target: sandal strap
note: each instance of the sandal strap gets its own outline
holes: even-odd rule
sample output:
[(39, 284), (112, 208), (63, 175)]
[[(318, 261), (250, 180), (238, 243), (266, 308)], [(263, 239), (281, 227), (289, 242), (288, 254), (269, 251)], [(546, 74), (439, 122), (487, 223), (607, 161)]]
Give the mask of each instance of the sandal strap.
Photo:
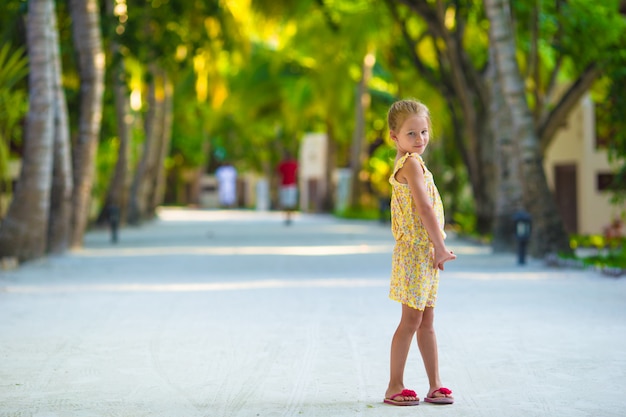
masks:
[(430, 395), (431, 397), (437, 392), (438, 392), (444, 395), (448, 395), (452, 394), (452, 391), (450, 389), (443, 387), (441, 387), (433, 391), (432, 392)]

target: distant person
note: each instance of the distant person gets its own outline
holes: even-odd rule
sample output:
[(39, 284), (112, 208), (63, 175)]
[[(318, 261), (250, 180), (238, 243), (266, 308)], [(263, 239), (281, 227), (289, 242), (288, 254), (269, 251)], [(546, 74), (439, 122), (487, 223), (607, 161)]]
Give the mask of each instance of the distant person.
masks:
[(218, 195), (220, 206), (230, 208), (235, 206), (236, 202), (236, 190), (237, 172), (234, 166), (227, 164), (223, 164), (216, 169), (215, 173), (218, 183)]
[(279, 164), (277, 168), (280, 177), (279, 194), (279, 203), (280, 207), (285, 213), (285, 224), (291, 224), (292, 218), (292, 214), (296, 207), (298, 194), (297, 189), (297, 173), (298, 165), (296, 160), (288, 153), (285, 158)]
[(424, 401), (437, 404), (453, 404), (452, 391), (442, 385), (439, 372), (437, 342), (433, 325), (439, 278), (439, 270), (443, 270), (445, 262), (456, 259), (456, 255), (446, 247), (445, 241), (443, 205), (431, 173), (427, 168), (421, 156), (429, 143), (431, 128), (430, 114), (426, 106), (414, 100), (402, 100), (392, 104), (388, 112), (389, 132), (397, 151), (393, 172), (389, 179), (392, 189), (391, 209), (392, 233), (396, 242), (393, 253), (390, 291), (389, 298), (402, 304), (401, 320), (391, 342), (390, 379), (384, 400), (387, 404), (403, 406), (417, 405), (420, 401), (415, 391), (406, 388), (404, 384), (404, 370), (413, 338), (417, 334), (417, 341), (429, 382), (429, 387)]

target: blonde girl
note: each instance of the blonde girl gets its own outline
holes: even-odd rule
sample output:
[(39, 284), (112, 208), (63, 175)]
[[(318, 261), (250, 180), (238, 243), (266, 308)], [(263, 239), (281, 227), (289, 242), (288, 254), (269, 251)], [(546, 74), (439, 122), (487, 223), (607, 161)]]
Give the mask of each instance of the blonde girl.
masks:
[(392, 232), (396, 243), (393, 251), (390, 298), (401, 303), (402, 312), (400, 322), (392, 339), (390, 361), (390, 380), (383, 402), (393, 405), (419, 405), (419, 399), (415, 391), (407, 389), (404, 384), (404, 371), (413, 336), (417, 335), (417, 341), (429, 382), (429, 389), (423, 401), (438, 404), (453, 404), (452, 391), (442, 385), (439, 374), (437, 342), (433, 324), (439, 277), (439, 270), (443, 270), (446, 262), (456, 259), (456, 255), (446, 247), (445, 241), (443, 205), (432, 176), (421, 157), (430, 141), (431, 121), (428, 108), (417, 100), (401, 100), (394, 103), (388, 111), (388, 124), (391, 138), (397, 149), (394, 170), (389, 180), (392, 187), (391, 213), (392, 219)]

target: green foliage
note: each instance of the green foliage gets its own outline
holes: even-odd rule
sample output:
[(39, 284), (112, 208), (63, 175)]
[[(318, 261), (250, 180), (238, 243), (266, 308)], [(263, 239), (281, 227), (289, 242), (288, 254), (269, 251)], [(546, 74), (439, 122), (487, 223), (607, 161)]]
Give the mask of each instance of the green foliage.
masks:
[(391, 194), (391, 188), (389, 182), (389, 178), (392, 172), (396, 151), (391, 145), (383, 144), (382, 146), (378, 147), (368, 161), (368, 172), (369, 174), (371, 187), (374, 195), (381, 197), (389, 197)]
[[(247, 65), (229, 79), (230, 93), (221, 111), (222, 119), (215, 133), (231, 157), (262, 172), (269, 173), (281, 157), (284, 149), (296, 154), (302, 137), (309, 132), (327, 131), (328, 126), (332, 127), (339, 165), (345, 165), (353, 115), (353, 94), (355, 82), (347, 78), (351, 66), (357, 65), (363, 58), (363, 53), (359, 54), (354, 45), (348, 45), (356, 32), (348, 32), (340, 36), (336, 31), (343, 31), (345, 26), (353, 24), (344, 10), (332, 15), (333, 22), (342, 24), (337, 27), (329, 26), (328, 16), (315, 9), (298, 23), (297, 30), (285, 30), (276, 43), (260, 41), (253, 44)], [(278, 27), (292, 25), (287, 16), (299, 11), (292, 10), (281, 16)], [(288, 7), (280, 4), (259, 4), (258, 7)], [(332, 42), (333, 48), (322, 47)]]
[(345, 210), (340, 212), (336, 212), (335, 215), (340, 218), (360, 220), (380, 220), (381, 213), (378, 208), (348, 208)]
[(0, 45), (11, 44), (17, 45), (22, 41), (21, 37), (23, 36), (23, 18), (27, 11), (27, 0), (11, 0), (9, 1), (0, 1)]
[[(572, 0), (574, 1), (512, 2), (518, 33), (518, 47), (528, 57), (536, 46), (538, 50), (539, 62), (532, 63), (541, 67), (543, 81), (546, 85), (551, 70), (559, 59), (567, 58), (566, 64), (571, 68), (570, 78), (591, 63), (602, 63), (609, 57), (607, 53), (617, 45), (624, 29), (624, 18), (617, 13), (619, 0), (610, 0), (599, 2), (584, 0)], [(534, 45), (535, 38), (539, 44)], [(526, 63), (533, 59), (529, 57)]]
[(483, 9), (482, 1), (465, 1), (465, 7), (460, 7), (457, 12), (464, 16), (467, 20), (467, 24), (464, 28), (465, 32), (463, 38), (464, 49), (470, 58), (472, 63), (475, 68), (484, 68), (489, 59), (488, 43), (489, 45), (488, 32), (489, 23)]
[(598, 267), (604, 267), (619, 268), (626, 269), (626, 250), (622, 249), (621, 251), (610, 251), (606, 254), (602, 254), (594, 255), (582, 258), (584, 264), (586, 265)]
[(119, 145), (119, 139), (115, 137), (104, 140), (100, 140), (98, 148), (96, 162), (96, 168), (98, 175), (96, 176), (92, 190), (92, 195), (95, 197), (93, 202), (103, 203), (101, 196), (105, 196), (111, 179), (113, 175), (118, 157)]
[(570, 247), (573, 249), (586, 248), (590, 248), (592, 247), (598, 249), (604, 248), (606, 246), (605, 239), (602, 235), (581, 235), (575, 234), (570, 237)]
[(611, 183), (612, 202), (618, 207), (623, 207), (626, 200), (626, 120), (624, 116), (626, 112), (626, 96), (623, 92), (623, 87), (626, 83), (626, 32), (622, 37), (623, 48), (615, 51), (609, 63), (602, 90), (596, 100), (596, 113), (597, 135), (600, 143), (606, 146), (611, 162), (615, 168), (613, 185)]
[(610, 248), (615, 249), (621, 247), (626, 246), (626, 237), (608, 238), (605, 236), (597, 234), (584, 235), (576, 234), (570, 235), (570, 246), (572, 249), (591, 248), (599, 249)]
[(472, 213), (455, 212), (452, 217), (453, 221), (458, 233), (465, 235), (473, 235), (476, 231), (476, 216)]
[[(372, 51), (377, 59), (370, 85), (371, 104), (366, 115), (366, 140), (372, 151), (367, 166), (372, 192), (371, 207), (346, 215), (378, 217), (376, 196), (390, 193), (387, 180), (395, 152), (388, 142), (385, 116), (389, 103), (400, 97), (417, 97), (430, 107), (436, 132), (425, 157), (439, 187), (448, 215), (464, 233), (473, 233), (476, 223), (467, 175), (452, 128), (450, 109), (442, 90), (430, 85), (423, 73), (418, 75), (397, 23), (385, 3), (374, 0), (328, 0), (324, 1), (252, 0), (250, 9), (247, 2), (200, 1), (188, 2), (128, 0), (128, 18), (117, 38), (122, 50), (116, 58), (135, 62), (128, 79), (134, 93), (143, 93), (149, 64), (156, 63), (165, 68), (175, 85), (173, 133), (169, 166), (177, 172), (206, 166), (218, 159), (228, 159), (240, 169), (271, 174), (284, 149), (296, 153), (302, 137), (308, 132), (329, 132), (333, 144), (337, 166), (348, 166), (354, 119), (354, 93), (364, 55)], [(533, 35), (530, 22), (537, 13), (540, 82), (526, 84), (543, 91), (561, 55), (567, 58), (559, 77), (570, 81), (578, 74), (577, 69), (594, 60), (610, 69), (599, 109), (605, 119), (597, 127), (611, 129), (610, 151), (615, 163), (623, 168), (626, 151), (625, 96), (620, 93), (626, 83), (625, 62), (607, 63), (607, 47), (615, 60), (623, 54), (624, 21), (616, 12), (617, 0), (598, 2), (576, 0), (553, 2), (513, 2), (523, 67), (529, 69)], [(488, 59), (488, 23), (480, 0), (447, 2), (450, 26), (463, 22), (464, 51), (473, 67), (482, 69)], [(26, 110), (27, 100), (24, 83), (10, 87), (0, 79), (0, 136), (19, 141), (19, 122)], [(79, 87), (75, 74), (67, 2), (57, 2), (64, 68), (63, 80), (71, 112), (76, 112)], [(103, 179), (110, 175), (115, 154), (116, 123), (112, 97), (107, 90), (98, 163)], [(418, 50), (420, 57), (437, 78), (441, 72), (427, 23), (409, 8), (401, 8), (401, 19), (408, 19), (410, 32), (421, 35)], [(25, 10), (26, 0), (4, 1), (0, 7), (3, 39), (19, 37), (19, 14)], [(119, 27), (119, 19), (103, 19), (105, 42), (109, 43)], [(134, 159), (140, 151), (143, 134), (140, 123), (134, 124)], [(3, 122), (15, 127), (10, 135), (3, 130)], [(8, 88), (13, 88), (9, 99), (4, 95)], [(0, 75), (7, 70), (0, 60)], [(104, 192), (103, 184), (95, 189)]]
[[(285, 128), (294, 114), (284, 117), (282, 93), (283, 87), (279, 75), (284, 69), (283, 64), (284, 58), (259, 43), (252, 50), (248, 64), (229, 79), (230, 93), (216, 117), (216, 123), (210, 134), (211, 150), (219, 150), (220, 154), (215, 156), (235, 163), (239, 169), (248, 169), (260, 172), (267, 172), (278, 161), (282, 148), (278, 142), (278, 133), (282, 130), (285, 135), (291, 139), (296, 139), (301, 135), (294, 131), (286, 131)], [(286, 83), (294, 83), (288, 76)], [(274, 160), (270, 157), (276, 155)]]
[(25, 51), (20, 47), (13, 51), (10, 44), (4, 44), (0, 49), (0, 85), (4, 88), (11, 89), (27, 75), (28, 71), (28, 62), (25, 55)]
[(10, 184), (8, 180), (8, 163), (10, 156), (10, 148), (11, 143), (20, 143), (22, 134), (21, 123), (28, 107), (28, 102), (25, 90), (17, 88), (19, 83), (25, 78), (28, 72), (28, 62), (26, 57), (22, 48), (12, 49), (10, 44), (5, 44), (0, 47), (0, 181)]
[[(581, 256), (572, 255), (568, 258), (578, 259), (585, 266), (604, 267), (619, 268), (626, 269), (626, 237), (614, 238), (609, 239), (601, 235), (572, 235), (570, 238), (570, 246), (574, 249), (594, 249), (595, 253), (588, 255), (579, 255)], [(561, 258), (566, 258), (562, 254)]]
[(174, 104), (173, 109), (175, 122), (172, 128), (171, 154), (174, 159), (176, 168), (195, 168), (203, 166), (207, 161), (208, 156), (204, 151), (208, 134), (215, 123), (216, 115), (208, 103), (202, 103), (189, 97), (195, 96), (194, 83), (194, 75), (190, 70), (181, 75), (177, 88), (174, 93)]
[(562, 8), (559, 12), (559, 25), (563, 30), (560, 43), (557, 47), (563, 53), (576, 58), (574, 66), (581, 68), (593, 62), (607, 60), (607, 49), (613, 47), (620, 37), (624, 29), (624, 24), (622, 16), (616, 13), (620, 0), (608, 0), (599, 2), (584, 0), (574, 0), (563, 3)]

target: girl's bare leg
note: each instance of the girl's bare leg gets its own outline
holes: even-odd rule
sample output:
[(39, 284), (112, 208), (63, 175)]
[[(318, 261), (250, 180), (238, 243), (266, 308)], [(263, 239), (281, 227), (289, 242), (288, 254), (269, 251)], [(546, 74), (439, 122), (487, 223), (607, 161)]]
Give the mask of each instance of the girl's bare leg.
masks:
[[(402, 314), (400, 322), (392, 340), (390, 362), (390, 379), (388, 388), (385, 395), (387, 399), (400, 392), (405, 388), (403, 379), (405, 367), (411, 343), (415, 334), (420, 326), (423, 312), (419, 310), (411, 308), (402, 303)], [(418, 398), (412, 397), (404, 397), (405, 401), (415, 400)], [(401, 400), (401, 397), (396, 397), (397, 402)]]
[[(437, 389), (442, 387), (439, 373), (438, 358), (438, 352), (436, 336), (434, 328), (434, 308), (428, 306), (424, 311), (420, 325), (417, 331), (417, 341), (419, 348), (422, 357), (429, 382), (429, 393)], [(436, 392), (435, 397), (444, 396), (448, 396)]]

